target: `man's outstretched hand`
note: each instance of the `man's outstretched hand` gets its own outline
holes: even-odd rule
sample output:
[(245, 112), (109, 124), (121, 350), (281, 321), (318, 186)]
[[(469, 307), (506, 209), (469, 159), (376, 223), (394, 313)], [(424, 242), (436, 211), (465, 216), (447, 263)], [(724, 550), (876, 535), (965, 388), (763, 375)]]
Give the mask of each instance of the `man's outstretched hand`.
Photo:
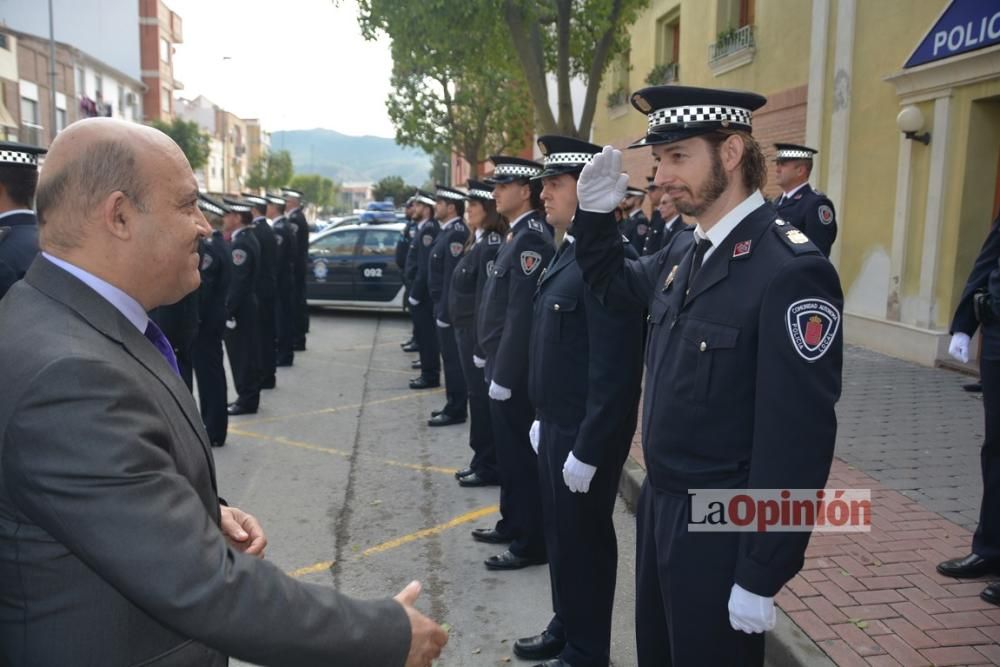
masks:
[(421, 583), (413, 581), (397, 595), (394, 599), (402, 605), (408, 616), (411, 627), (411, 641), (405, 667), (430, 667), (432, 661), (438, 657), (448, 640), (448, 635), (442, 627), (417, 610), (414, 605), (421, 591)]
[(578, 206), (581, 210), (596, 213), (608, 213), (614, 210), (621, 202), (628, 186), (628, 175), (622, 172), (622, 155), (620, 151), (609, 146), (605, 146), (602, 152), (594, 156), (591, 162), (584, 166), (577, 183)]

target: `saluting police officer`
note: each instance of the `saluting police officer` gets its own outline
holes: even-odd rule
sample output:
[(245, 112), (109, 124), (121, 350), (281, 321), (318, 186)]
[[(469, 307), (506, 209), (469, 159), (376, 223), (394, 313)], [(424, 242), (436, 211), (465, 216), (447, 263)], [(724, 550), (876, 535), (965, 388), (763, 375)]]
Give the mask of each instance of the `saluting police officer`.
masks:
[(483, 368), (485, 360), (477, 342), (476, 315), (481, 305), (482, 287), (485, 283), (487, 274), (492, 271), (496, 255), (509, 229), (507, 223), (497, 212), (490, 183), (469, 179), (468, 184), (468, 225), (475, 235), (466, 241), (466, 250), (454, 269), (448, 294), (449, 312), (454, 329), (461, 363), (467, 386), (470, 422), (469, 442), (473, 455), (469, 465), (455, 474), (460, 487), (478, 487), (499, 484), (500, 479), (496, 460), (496, 452), (490, 412), (490, 404)]
[[(979, 361), (985, 419), (984, 441), (981, 450), (981, 467), (983, 491), (979, 520), (968, 555), (942, 562), (937, 567), (938, 572), (949, 577), (973, 578), (1000, 573), (1000, 264), (1000, 217), (994, 222), (973, 267), (953, 318), (950, 330), (952, 337), (949, 348), (950, 355), (964, 363), (968, 363), (970, 338), (978, 328), (981, 332), (982, 346)], [(983, 601), (1000, 606), (1000, 581), (991, 583), (979, 593)]]
[(627, 186), (619, 152), (608, 147), (584, 169), (578, 182), (579, 211), (574, 223), (578, 260), (589, 285), (606, 304), (632, 303), (649, 307), (650, 317), (642, 436), (647, 472), (637, 511), (637, 579), (636, 622), (639, 665), (646, 667), (669, 665), (763, 665), (763, 632), (775, 626), (774, 595), (801, 569), (809, 532), (699, 532), (689, 526), (689, 491), (704, 489), (823, 489), (828, 477), (836, 433), (835, 405), (841, 391), (843, 296), (834, 267), (801, 231), (781, 220), (759, 191), (766, 179), (766, 159), (751, 134), (752, 112), (765, 104), (765, 97), (752, 93), (678, 86), (645, 88), (632, 95), (632, 105), (648, 115), (649, 131), (635, 146), (651, 146), (658, 163), (657, 181), (663, 183), (681, 213), (699, 220), (693, 234), (679, 236), (656, 255), (626, 262), (610, 214)]
[(198, 206), (214, 229), (210, 239), (202, 239), (199, 246), (201, 283), (198, 289), (199, 325), (192, 351), (193, 370), (197, 381), (200, 412), (212, 447), (224, 446), (227, 435), (228, 422), (227, 401), (227, 384), (224, 366), (223, 339), (226, 329), (226, 301), (230, 279), (230, 255), (220, 229), (225, 211), (222, 204), (203, 195), (199, 195)]
[(227, 407), (229, 415), (254, 414), (258, 411), (260, 394), (260, 346), (258, 336), (258, 305), (256, 293), (260, 262), (260, 245), (252, 229), (252, 213), (248, 203), (227, 204), (227, 210), (223, 220), (224, 231), (230, 235), (231, 279), (226, 301), (227, 330), (225, 341), (238, 398)]
[(529, 433), (535, 413), (528, 396), (528, 348), (533, 310), (532, 301), (539, 277), (554, 253), (553, 238), (542, 218), (540, 196), (541, 182), (529, 180), (543, 170), (537, 162), (509, 156), (490, 156), (496, 168), (487, 181), (493, 184), (497, 210), (510, 221), (511, 231), (497, 255), (493, 269), (486, 282), (477, 321), (479, 343), (486, 356), (485, 378), (489, 383), (490, 406), (501, 479), (501, 521), (492, 529), (473, 530), (473, 539), (493, 543), (511, 542), (507, 550), (485, 560), (488, 569), (512, 570), (546, 562), (540, 507), (537, 460), (530, 443)]
[(622, 223), (622, 233), (628, 240), (630, 244), (640, 252), (643, 248), (650, 230), (649, 221), (642, 210), (642, 205), (645, 195), (645, 191), (638, 187), (629, 186), (621, 205), (626, 215)]
[(612, 515), (620, 477), (636, 427), (642, 365), (643, 312), (636, 304), (602, 306), (587, 286), (576, 259), (572, 223), (577, 207), (576, 181), (586, 162), (602, 148), (574, 138), (548, 135), (538, 139), (546, 168), (537, 177), (544, 185), (541, 196), (548, 222), (566, 237), (540, 279), (534, 301), (529, 370), (529, 396), (537, 414), (536, 437), (544, 526), (552, 589), (554, 615), (542, 634), (517, 640), (513, 650), (520, 658), (545, 660), (544, 666), (607, 667), (610, 661), (611, 624), (617, 569), (617, 542)]
[[(395, 261), (401, 272), (404, 285), (404, 297), (409, 298), (411, 283), (406, 271), (407, 260), (417, 224), (416, 215), (415, 196), (411, 196), (406, 202), (404, 213), (406, 222), (396, 246), (395, 253)], [(411, 324), (411, 337), (399, 345), (405, 352), (416, 352), (416, 324), (413, 320), (410, 310)]]
[(302, 210), (303, 196), (301, 192), (288, 188), (282, 188), (282, 192), (286, 205), (286, 217), (296, 237), (296, 258), (295, 269), (296, 303), (295, 307), (296, 315), (293, 351), (306, 351), (306, 339), (309, 328), (309, 316), (306, 291), (306, 268), (308, 263), (309, 247), (309, 225)]
[(32, 209), (38, 178), (38, 157), (46, 153), (46, 149), (14, 142), (0, 142), (0, 299), (14, 283), (23, 277), (39, 250), (37, 217)]
[(271, 221), (277, 247), (276, 260), (275, 334), (276, 338), (275, 366), (280, 367), (288, 367), (294, 364), (294, 332), (297, 302), (296, 298), (295, 267), (298, 260), (298, 245), (295, 233), (285, 214), (285, 202), (283, 198), (276, 195), (269, 194), (264, 197), (268, 202), (266, 215)]
[(278, 245), (277, 238), (266, 217), (268, 202), (265, 198), (256, 195), (243, 193), (243, 201), (250, 204), (253, 216), (252, 227), (261, 249), (256, 293), (258, 302), (258, 339), (260, 346), (261, 389), (274, 389), (276, 385), (276, 326), (275, 322), (278, 266)]
[(775, 161), (776, 182), (784, 191), (775, 203), (775, 207), (781, 218), (800, 230), (828, 257), (837, 234), (837, 225), (833, 204), (825, 194), (814, 189), (808, 182), (812, 170), (814, 156), (818, 151), (812, 148), (795, 144), (779, 143), (774, 145), (777, 151)]
[(412, 286), (408, 301), (416, 329), (417, 344), (420, 360), (421, 375), (409, 382), (410, 389), (436, 388), (440, 385), (440, 351), (434, 318), (434, 308), (429, 287), (429, 269), (431, 250), (440, 229), (438, 221), (433, 218), (435, 199), (428, 193), (418, 191), (416, 202), (420, 219), (411, 249), (408, 255), (408, 272), (412, 280)]
[(442, 410), (433, 412), (428, 425), (434, 427), (460, 424), (466, 422), (468, 393), (448, 305), (448, 294), (454, 269), (463, 252), (469, 232), (463, 221), (465, 211), (466, 193), (438, 184), (436, 190), (436, 217), (443, 225), (431, 249), (428, 274), (428, 287), (434, 306), (434, 315), (444, 371), (446, 392), (446, 404)]

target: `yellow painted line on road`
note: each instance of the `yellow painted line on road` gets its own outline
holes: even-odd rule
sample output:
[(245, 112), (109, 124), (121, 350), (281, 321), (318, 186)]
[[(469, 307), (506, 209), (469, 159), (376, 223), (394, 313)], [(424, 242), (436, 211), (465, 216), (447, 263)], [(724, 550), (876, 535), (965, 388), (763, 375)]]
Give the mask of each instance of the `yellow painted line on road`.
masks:
[(421, 396), (445, 393), (445, 388), (440, 388), (429, 391), (422, 390), (384, 399), (342, 406), (326, 408), (305, 412), (280, 416), (242, 420), (231, 420), (230, 423), (234, 423), (241, 427), (265, 423), (272, 423), (295, 418), (335, 413), (370, 406), (413, 399)]
[[(271, 436), (241, 429), (229, 428), (228, 433), (276, 443), (298, 448), (321, 452), (349, 459), (351, 455), (349, 451), (317, 445), (310, 443), (277, 436)], [(459, 469), (403, 462), (392, 459), (374, 459), (379, 462), (387, 465), (420, 471), (434, 472), (448, 475), (452, 475)], [(358, 455), (367, 458), (374, 458), (363, 452)]]
[[(498, 505), (493, 505), (471, 511), (456, 517), (447, 522), (384, 542), (361, 552), (357, 560), (392, 550), (413, 542), (443, 533), (451, 529), (477, 520), (496, 513), (499, 509)], [(289, 576), (295, 578), (328, 570), (334, 566), (335, 561), (323, 561), (289, 572)]]

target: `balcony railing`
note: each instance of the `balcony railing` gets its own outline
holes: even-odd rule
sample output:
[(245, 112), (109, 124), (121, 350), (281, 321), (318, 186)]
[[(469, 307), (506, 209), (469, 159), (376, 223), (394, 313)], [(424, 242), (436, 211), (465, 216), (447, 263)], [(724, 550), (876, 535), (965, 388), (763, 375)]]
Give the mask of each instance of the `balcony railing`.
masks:
[(678, 63), (674, 62), (673, 63), (656, 65), (647, 76), (645, 80), (647, 84), (654, 86), (674, 83), (679, 80), (679, 67)]
[(755, 45), (753, 31), (754, 26), (747, 25), (742, 27), (720, 34), (716, 42), (709, 45), (709, 62), (711, 63), (730, 55), (744, 50), (753, 49)]

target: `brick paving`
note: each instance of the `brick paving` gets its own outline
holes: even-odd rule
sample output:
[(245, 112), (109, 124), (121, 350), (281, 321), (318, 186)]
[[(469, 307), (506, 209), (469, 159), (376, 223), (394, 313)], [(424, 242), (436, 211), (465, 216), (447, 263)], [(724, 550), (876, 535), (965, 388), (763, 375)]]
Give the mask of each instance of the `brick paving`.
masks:
[[(981, 396), (961, 391), (970, 378), (953, 371), (918, 366), (850, 345), (845, 350), (843, 397), (838, 406), (839, 428), (835, 460), (828, 487), (872, 489), (872, 530), (866, 533), (817, 534), (812, 537), (803, 569), (777, 596), (776, 602), (837, 666), (897, 666), (1000, 665), (1000, 608), (982, 601), (978, 595), (990, 579), (956, 580), (937, 574), (937, 562), (968, 553), (978, 516), (981, 488), (979, 457), (983, 426)], [(636, 443), (631, 454), (642, 465), (642, 452)]]

